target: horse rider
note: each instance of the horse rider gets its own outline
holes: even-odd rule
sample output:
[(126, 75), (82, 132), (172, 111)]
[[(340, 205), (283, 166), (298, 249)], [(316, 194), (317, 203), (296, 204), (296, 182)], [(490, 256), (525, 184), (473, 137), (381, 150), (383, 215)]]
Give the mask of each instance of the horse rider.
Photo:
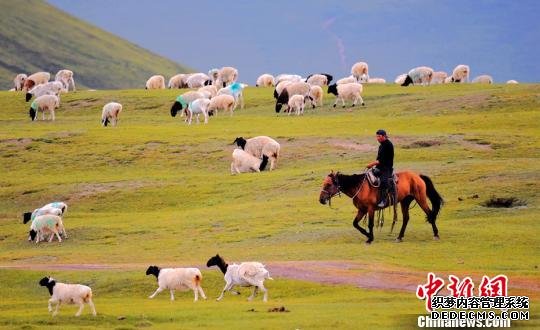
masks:
[(377, 141), (380, 143), (376, 160), (370, 163), (365, 167), (369, 168), (376, 167), (373, 171), (376, 176), (380, 177), (379, 196), (379, 202), (377, 206), (381, 208), (385, 207), (386, 205), (387, 194), (389, 186), (389, 180), (392, 179), (393, 170), (394, 148), (392, 142), (388, 138), (386, 131), (380, 128), (376, 133)]

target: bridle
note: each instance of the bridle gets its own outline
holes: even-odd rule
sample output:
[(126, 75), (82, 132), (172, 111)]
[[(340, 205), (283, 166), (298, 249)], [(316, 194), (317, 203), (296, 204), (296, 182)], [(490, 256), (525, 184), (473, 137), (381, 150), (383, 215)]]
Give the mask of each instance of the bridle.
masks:
[(341, 188), (338, 179), (337, 174), (332, 176), (327, 176), (323, 182), (325, 184), (331, 184), (336, 187), (337, 187), (337, 191), (334, 193), (332, 193), (324, 189), (321, 189), (321, 192), (328, 194), (328, 198), (327, 199), (329, 203), (329, 207), (331, 207), (331, 200), (334, 196), (339, 195), (337, 196), (341, 197)]

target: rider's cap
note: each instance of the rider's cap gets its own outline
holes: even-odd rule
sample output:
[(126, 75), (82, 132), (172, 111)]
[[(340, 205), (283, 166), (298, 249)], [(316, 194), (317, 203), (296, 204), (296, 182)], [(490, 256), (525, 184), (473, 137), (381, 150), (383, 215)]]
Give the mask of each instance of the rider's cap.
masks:
[(382, 129), (378, 129), (380, 130), (377, 130), (376, 135), (380, 135), (385, 136), (387, 135), (386, 131)]

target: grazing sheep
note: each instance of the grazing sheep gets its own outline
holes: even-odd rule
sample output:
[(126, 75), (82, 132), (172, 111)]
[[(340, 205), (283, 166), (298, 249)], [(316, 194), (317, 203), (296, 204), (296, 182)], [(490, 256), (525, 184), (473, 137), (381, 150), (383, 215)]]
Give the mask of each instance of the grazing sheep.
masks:
[(278, 158), (280, 154), (280, 144), (273, 139), (267, 136), (258, 136), (246, 140), (242, 137), (237, 137), (233, 143), (251, 155), (259, 159), (261, 159), (264, 154), (270, 159), (271, 163), (270, 170), (274, 170), (277, 165)]
[(168, 86), (169, 89), (178, 88), (185, 88), (188, 86), (187, 85), (186, 81), (189, 75), (190, 74), (179, 74), (175, 75), (169, 79)]
[[(256, 262), (243, 262), (240, 264), (227, 264), (223, 258), (218, 254), (215, 256), (210, 258), (207, 262), (207, 267), (216, 266), (223, 272), (226, 284), (221, 294), (217, 299), (218, 301), (222, 299), (225, 291), (229, 291), (236, 285), (247, 287), (254, 287), (252, 294), (248, 298), (249, 302), (253, 299), (257, 293), (258, 289), (264, 292), (263, 302), (267, 302), (268, 294), (267, 290), (264, 286), (264, 281), (267, 279), (273, 280), (270, 276), (269, 272), (262, 263)], [(239, 294), (237, 291), (235, 294)]]
[(218, 90), (215, 85), (209, 85), (201, 87), (197, 90), (197, 91), (204, 94), (209, 99), (216, 96)]
[(293, 82), (287, 85), (279, 95), (276, 101), (275, 109), (276, 113), (279, 113), (281, 109), (283, 104), (288, 104), (289, 98), (295, 95), (300, 95), (309, 97), (311, 100), (312, 107), (315, 108), (315, 104), (313, 100), (309, 95), (311, 87), (308, 83), (299, 81), (301, 82)]
[(151, 76), (147, 81), (145, 85), (146, 87), (144, 88), (150, 90), (157, 89), (165, 89), (165, 78), (161, 75), (153, 75), (155, 76)]
[(55, 77), (55, 81), (58, 81), (62, 83), (64, 88), (66, 92), (69, 90), (70, 84), (74, 92), (76, 90), (73, 76), (73, 72), (70, 70), (64, 69), (58, 71)]
[(29, 115), (32, 121), (37, 120), (37, 116), (39, 111), (43, 112), (42, 113), (42, 119), (45, 120), (45, 111), (49, 111), (52, 121), (56, 120), (55, 119), (55, 108), (59, 107), (59, 98), (54, 95), (43, 95), (36, 98), (31, 104), (29, 111)]
[(493, 78), (489, 75), (480, 75), (472, 80), (472, 83), (490, 84), (494, 83), (493, 82)]
[(122, 104), (115, 102), (110, 102), (103, 106), (102, 113), (101, 122), (104, 127), (106, 127), (107, 126), (110, 121), (114, 127), (115, 126), (116, 126), (119, 120), (119, 115), (122, 110)]
[(238, 71), (236, 68), (232, 67), (223, 67), (219, 70), (218, 77), (218, 78), (215, 85), (219, 85), (221, 87), (226, 87), (231, 84), (235, 83), (238, 78)]
[(333, 106), (335, 108), (338, 101), (341, 100), (342, 102), (342, 106), (345, 107), (345, 99), (353, 100), (352, 106), (353, 108), (356, 104), (359, 99), (363, 107), (365, 104), (361, 96), (363, 89), (362, 84), (358, 83), (349, 83), (347, 84), (343, 84), (339, 85), (335, 84), (328, 86), (328, 94), (333, 94), (337, 96)]
[(301, 77), (301, 76), (293, 74), (281, 74), (277, 76), (276, 76), (274, 81), (276, 86), (281, 82), (283, 81), (287, 81), (296, 82), (305, 80)]
[(311, 98), (310, 96), (294, 95), (289, 99), (288, 106), (288, 115), (290, 115), (293, 111), (296, 112), (297, 116), (304, 113), (304, 109), (306, 100)]
[(405, 80), (401, 86), (407, 86), (411, 84), (422, 84), (423, 86), (428, 85), (430, 84), (433, 74), (433, 68), (423, 66), (421, 67), (414, 68), (409, 71)]
[(352, 76), (350, 76), (338, 80), (336, 83), (338, 85), (350, 83), (356, 83), (358, 82), (356, 78)]
[(247, 85), (240, 83), (236, 83), (236, 82), (226, 87), (222, 88), (218, 91), (217, 95), (222, 95), (224, 94), (234, 96), (235, 102), (234, 108), (235, 110), (239, 102), (240, 104), (240, 108), (243, 109), (244, 107), (244, 103), (243, 90)]
[(260, 159), (253, 156), (241, 149), (234, 149), (232, 154), (231, 171), (232, 175), (243, 173), (252, 172), (259, 172), (264, 170), (268, 162), (268, 157), (265, 155)]
[(505, 83), (508, 84), (518, 84), (518, 81), (514, 80), (509, 80)]
[(218, 95), (210, 99), (210, 103), (208, 107), (209, 114), (218, 116), (217, 115), (218, 111), (219, 110), (229, 111), (231, 117), (233, 115), (235, 100), (233, 96), (225, 94), (221, 94), (223, 95)]
[(368, 82), (369, 80), (368, 64), (365, 62), (357, 62), (352, 66), (351, 70), (351, 74), (357, 81), (358, 82)]
[(268, 74), (263, 74), (257, 78), (256, 83), (256, 87), (269, 87), (274, 86), (274, 78), (272, 75)]
[(47, 83), (49, 81), (50, 77), (50, 73), (46, 72), (37, 72), (27, 77), (23, 84), (23, 86), (22, 90), (26, 92), (27, 91), (31, 89), (35, 86), (41, 84)]
[(22, 74), (17, 74), (13, 80), (14, 84), (14, 89), (15, 91), (19, 91), (23, 89), (23, 87), (24, 83), (28, 76), (25, 74), (20, 73)]
[(284, 80), (277, 84), (276, 85), (274, 89), (273, 95), (276, 100), (277, 100), (279, 96), (285, 88), (289, 85), (293, 83), (292, 81)]
[(187, 105), (197, 99), (204, 98), (205, 98), (205, 95), (199, 92), (191, 91), (189, 91), (185, 93), (178, 96), (172, 106), (170, 112), (172, 117), (175, 117), (179, 111), (183, 110), (182, 112), (182, 116), (185, 114), (184, 111), (187, 111)]
[(158, 289), (148, 298), (152, 299), (159, 293), (166, 289), (170, 290), (171, 301), (174, 301), (174, 291), (179, 290), (183, 291), (191, 289), (194, 293), (194, 302), (198, 301), (199, 292), (203, 299), (207, 299), (205, 294), (201, 286), (202, 274), (198, 268), (164, 268), (162, 269), (156, 266), (149, 266), (146, 271), (146, 275), (154, 275), (158, 282)]
[(331, 75), (327, 74), (312, 74), (307, 77), (305, 81), (309, 84), (312, 85), (316, 85), (322, 87), (322, 86), (326, 86), (331, 82), (333, 78)]
[(64, 90), (64, 86), (61, 82), (57, 81), (53, 81), (55, 82), (46, 82), (48, 83), (38, 85), (26, 92), (25, 99), (27, 103), (33, 96), (38, 97), (44, 95), (55, 95), (59, 97), (60, 91)]
[(86, 302), (92, 310), (92, 314), (96, 317), (96, 312), (94, 304), (92, 300), (92, 291), (90, 287), (78, 284), (66, 284), (57, 282), (53, 277), (44, 277), (39, 282), (40, 286), (46, 286), (51, 296), (48, 302), (48, 311), (52, 313), (52, 304), (56, 304), (55, 312), (52, 315), (53, 317), (57, 315), (59, 308), (62, 303), (69, 304), (75, 304), (79, 305), (79, 309), (75, 316), (80, 316)]
[(394, 81), (397, 84), (402, 85), (404, 83), (407, 76), (407, 75), (405, 72), (404, 74), (398, 75)]
[(448, 77), (448, 75), (446, 72), (442, 71), (438, 71), (433, 73), (431, 81), (431, 84), (443, 84)]
[(367, 82), (367, 83), (372, 84), (385, 84), (386, 82), (387, 81), (383, 78), (369, 78)]
[(55, 234), (59, 242), (63, 242), (59, 234), (63, 233), (65, 238), (67, 238), (67, 234), (64, 227), (62, 219), (60, 216), (49, 214), (44, 215), (38, 216), (32, 221), (29, 232), (30, 240), (35, 240), (36, 244), (40, 242), (44, 238), (46, 234), (52, 234), (50, 237), (49, 242), (52, 242)]
[(210, 104), (210, 100), (206, 98), (199, 98), (190, 103), (189, 104), (187, 108), (187, 119), (188, 125), (191, 125), (193, 116), (194, 114), (197, 115), (197, 125), (199, 122), (199, 115), (203, 113), (204, 119), (204, 123), (207, 124), (209, 115), (208, 112), (208, 108)]
[(470, 68), (466, 65), (460, 64), (455, 67), (452, 73), (450, 80), (450, 82), (459, 83), (464, 83), (469, 81), (470, 72)]
[(23, 224), (25, 224), (29, 221), (33, 221), (36, 217), (41, 215), (50, 214), (61, 216), (66, 212), (68, 207), (66, 203), (62, 202), (53, 202), (43, 206), (40, 208), (36, 209), (32, 212), (27, 212), (23, 213)]
[(319, 106), (323, 106), (323, 89), (319, 86), (311, 86), (310, 90), (309, 95), (313, 100), (315, 104)]
[(188, 88), (198, 88), (207, 85), (207, 82), (210, 81), (210, 77), (207, 75), (203, 73), (195, 73), (191, 75), (186, 79), (186, 83)]

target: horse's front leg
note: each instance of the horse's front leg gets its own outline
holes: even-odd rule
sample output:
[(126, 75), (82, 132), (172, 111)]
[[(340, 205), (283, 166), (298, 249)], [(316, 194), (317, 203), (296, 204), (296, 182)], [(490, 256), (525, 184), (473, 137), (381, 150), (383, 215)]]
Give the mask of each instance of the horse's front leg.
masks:
[(353, 221), (353, 227), (360, 231), (363, 234), (368, 238), (368, 242), (369, 241), (370, 235), (366, 230), (360, 227), (359, 223), (362, 219), (366, 213), (362, 210), (359, 209), (357, 215)]
[(374, 221), (375, 213), (374, 209), (370, 209), (368, 212), (368, 226), (369, 232), (368, 239), (366, 242), (366, 244), (371, 244), (374, 239), (373, 231), (374, 225)]

